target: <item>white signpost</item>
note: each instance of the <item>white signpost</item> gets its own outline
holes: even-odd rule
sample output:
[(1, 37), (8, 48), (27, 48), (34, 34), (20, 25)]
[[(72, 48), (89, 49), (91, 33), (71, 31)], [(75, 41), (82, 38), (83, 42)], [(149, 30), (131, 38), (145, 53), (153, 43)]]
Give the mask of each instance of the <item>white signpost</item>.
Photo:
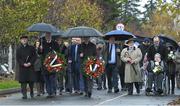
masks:
[(116, 25), (116, 29), (119, 30), (124, 30), (124, 25), (121, 23), (120, 23)]

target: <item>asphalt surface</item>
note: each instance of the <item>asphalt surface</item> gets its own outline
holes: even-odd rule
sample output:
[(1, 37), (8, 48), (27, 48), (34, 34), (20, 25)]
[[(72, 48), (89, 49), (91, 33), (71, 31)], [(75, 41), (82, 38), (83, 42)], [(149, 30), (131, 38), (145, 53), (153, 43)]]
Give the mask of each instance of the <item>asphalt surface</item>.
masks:
[(93, 89), (93, 93), (91, 98), (85, 97), (82, 95), (73, 94), (65, 93), (64, 91), (63, 95), (58, 95), (54, 98), (46, 98), (46, 95), (44, 95), (40, 97), (36, 97), (32, 99), (29, 96), (27, 100), (22, 100), (21, 97), (22, 96), (21, 93), (18, 93), (9, 95), (1, 96), (0, 99), (0, 106), (7, 105), (89, 105), (93, 106), (106, 105), (111, 105), (126, 106), (131, 105), (142, 106), (147, 105), (149, 106), (166, 105), (173, 100), (178, 98), (180, 94), (180, 90), (178, 90), (176, 89), (175, 95), (161, 96), (145, 96), (144, 91), (145, 90), (142, 90), (140, 95), (137, 95), (134, 91), (134, 95), (130, 96), (126, 94), (128, 93), (124, 91), (122, 92), (121, 90), (118, 94), (112, 93), (108, 94), (106, 90), (101, 90), (99, 91), (95, 89)]

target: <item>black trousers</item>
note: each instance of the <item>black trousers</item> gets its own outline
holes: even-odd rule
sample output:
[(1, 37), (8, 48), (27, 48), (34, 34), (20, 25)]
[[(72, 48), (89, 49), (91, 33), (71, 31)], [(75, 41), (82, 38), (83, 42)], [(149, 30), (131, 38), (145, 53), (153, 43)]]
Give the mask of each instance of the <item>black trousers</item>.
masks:
[[(170, 91), (171, 89), (171, 93), (174, 93), (175, 83), (175, 75), (171, 74), (172, 75), (168, 75), (168, 85), (169, 87), (168, 92), (170, 95)], [(171, 81), (171, 86), (170, 84)], [(170, 87), (171, 87), (172, 88), (170, 88)]]
[(112, 90), (113, 87), (115, 91), (116, 90), (118, 89), (118, 69), (116, 65), (117, 64), (107, 64), (106, 67), (106, 72), (108, 84), (108, 89), (111, 90)]
[(91, 93), (92, 93), (93, 83), (93, 79), (89, 77), (85, 76), (83, 76), (84, 84), (84, 90), (86, 94)]
[(122, 64), (119, 68), (119, 73), (121, 84), (121, 89), (126, 89), (125, 80), (124, 82), (125, 76), (125, 64), (123, 62)]
[(133, 94), (133, 84), (135, 85), (136, 91), (138, 93), (140, 93), (139, 83), (138, 82), (134, 82), (134, 83), (127, 83), (128, 90), (128, 94)]
[(34, 96), (34, 90), (33, 92), (34, 82), (22, 82), (21, 85), (21, 91), (23, 96), (26, 97), (27, 97), (27, 83), (29, 85), (30, 91), (30, 95), (31, 97)]

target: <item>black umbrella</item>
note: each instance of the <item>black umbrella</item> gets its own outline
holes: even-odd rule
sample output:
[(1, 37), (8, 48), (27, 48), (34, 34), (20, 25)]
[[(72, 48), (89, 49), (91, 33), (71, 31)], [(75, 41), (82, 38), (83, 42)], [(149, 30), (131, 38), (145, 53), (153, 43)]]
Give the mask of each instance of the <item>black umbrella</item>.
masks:
[(27, 28), (28, 31), (31, 32), (49, 32), (54, 33), (58, 31), (58, 29), (57, 28), (50, 24), (42, 23), (38, 23), (34, 24)]
[(117, 39), (115, 40), (126, 40), (132, 38), (137, 38), (131, 33), (126, 31), (120, 30), (115, 30), (111, 31), (105, 34), (105, 35), (104, 39), (108, 40), (108, 39), (113, 36)]
[(136, 37), (135, 41), (139, 43), (142, 43), (145, 39), (149, 39), (150, 41), (151, 42), (152, 42), (152, 38), (151, 37), (147, 37), (138, 35), (135, 35)]
[[(54, 38), (62, 37), (64, 33), (63, 31), (59, 30), (55, 33), (51, 33), (51, 36)], [(45, 33), (40, 33), (40, 38), (41, 38), (45, 37)]]
[(70, 28), (66, 31), (63, 37), (102, 37), (103, 35), (103, 34), (99, 32), (99, 31), (95, 29), (90, 27), (80, 26), (81, 27)]
[(161, 35), (159, 35), (160, 40), (164, 42), (164, 43), (168, 43), (172, 44), (175, 48), (176, 50), (178, 48), (178, 44), (177, 43), (172, 37)]

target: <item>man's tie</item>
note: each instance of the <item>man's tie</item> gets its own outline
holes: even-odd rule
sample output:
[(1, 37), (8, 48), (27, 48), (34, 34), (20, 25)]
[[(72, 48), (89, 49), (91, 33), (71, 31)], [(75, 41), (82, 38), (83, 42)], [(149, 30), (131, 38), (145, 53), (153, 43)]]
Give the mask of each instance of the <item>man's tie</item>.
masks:
[(109, 55), (109, 60), (111, 61), (112, 48), (112, 44), (110, 44), (109, 48), (110, 46)]
[(76, 44), (75, 46), (75, 61), (77, 61), (77, 50), (78, 46)]

